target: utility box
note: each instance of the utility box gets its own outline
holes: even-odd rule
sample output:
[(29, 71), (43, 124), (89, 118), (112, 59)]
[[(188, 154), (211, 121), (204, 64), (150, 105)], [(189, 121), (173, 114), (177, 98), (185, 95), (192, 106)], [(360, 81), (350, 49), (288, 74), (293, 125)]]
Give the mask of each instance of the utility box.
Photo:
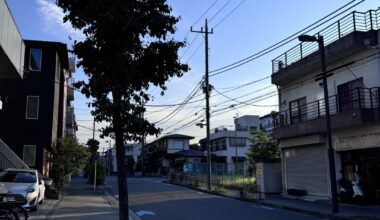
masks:
[(265, 162), (263, 163), (256, 163), (256, 181), (259, 186), (260, 191), (262, 200), (263, 199), (265, 199), (265, 194), (270, 193), (281, 193), (282, 191), (282, 184), (281, 167), (281, 163), (279, 162)]

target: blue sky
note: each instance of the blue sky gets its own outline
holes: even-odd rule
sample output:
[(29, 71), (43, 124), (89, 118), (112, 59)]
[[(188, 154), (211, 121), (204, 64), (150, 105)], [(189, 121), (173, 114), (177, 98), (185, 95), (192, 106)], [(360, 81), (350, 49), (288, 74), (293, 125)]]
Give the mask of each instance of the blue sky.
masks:
[[(189, 32), (190, 26), (194, 25), (194, 29), (200, 29), (204, 24), (204, 18), (213, 18), (208, 26), (213, 27), (217, 24), (233, 9), (240, 4), (240, 6), (222, 22), (214, 28), (214, 34), (210, 35), (209, 41), (210, 53), (210, 70), (232, 63), (255, 53), (291, 35), (351, 1), (345, 0), (285, 0), (195, 0), (191, 1), (181, 0), (169, 0), (169, 4), (173, 7), (173, 14), (181, 17), (174, 39), (182, 40), (186, 38), (189, 43), (193, 41), (195, 42), (179, 52), (183, 62), (188, 62), (191, 70), (181, 78), (172, 78), (168, 84), (168, 89), (163, 97), (159, 95), (159, 89), (153, 88), (149, 91), (155, 98), (150, 104), (168, 104), (181, 102), (193, 89), (201, 79), (204, 73), (204, 46), (202, 42), (203, 37), (199, 36), (194, 40), (197, 34)], [(50, 0), (6, 0), (23, 38), (39, 40), (56, 41), (67, 43), (69, 47), (72, 43), (69, 38), (81, 40), (83, 36), (79, 31), (73, 30), (70, 24), (62, 24), (63, 12)], [(210, 78), (210, 83), (219, 91), (224, 92), (224, 88), (233, 87), (271, 75), (271, 60), (297, 44), (296, 40), (264, 56), (238, 68)], [(254, 104), (272, 107), (263, 107), (247, 106), (237, 109), (232, 108), (229, 112), (211, 118), (211, 127), (233, 124), (233, 116), (249, 114), (262, 116), (276, 109), (277, 97), (274, 96)], [(185, 106), (183, 110), (161, 126), (166, 133), (187, 123), (197, 117), (194, 113), (202, 114), (204, 106), (204, 102), (197, 102)], [(262, 95), (277, 90), (274, 86), (270, 87), (270, 79), (268, 79), (225, 94), (232, 98), (237, 98), (242, 101)], [(78, 124), (87, 127), (92, 127), (92, 117), (86, 104), (88, 100), (78, 92), (76, 95), (75, 105)], [(175, 108), (165, 108), (149, 107), (146, 117), (153, 122), (157, 121), (170, 113)], [(176, 132), (194, 136), (196, 141), (205, 136), (205, 130), (194, 125)], [(380, 5), (379, 0), (367, 0), (350, 10), (365, 11), (372, 9), (377, 9)], [(225, 97), (218, 95), (211, 98), (212, 111), (234, 104), (234, 102), (218, 104), (227, 100)], [(78, 138), (81, 143), (86, 142), (92, 135), (90, 130), (80, 127), (78, 133)], [(79, 80), (87, 78), (79, 68), (74, 75), (75, 79)], [(266, 89), (243, 98), (238, 98), (243, 95), (262, 88)], [(213, 6), (199, 22), (195, 23), (208, 7), (213, 4)], [(101, 147), (107, 147), (105, 140), (101, 140)], [(319, 28), (310, 32), (310, 34), (317, 33)], [(148, 137), (148, 141), (153, 139), (156, 137)], [(96, 127), (102, 127), (101, 122)], [(336, 21), (340, 16), (330, 22)], [(203, 96), (198, 96), (195, 101)], [(224, 9), (217, 13), (225, 5)]]

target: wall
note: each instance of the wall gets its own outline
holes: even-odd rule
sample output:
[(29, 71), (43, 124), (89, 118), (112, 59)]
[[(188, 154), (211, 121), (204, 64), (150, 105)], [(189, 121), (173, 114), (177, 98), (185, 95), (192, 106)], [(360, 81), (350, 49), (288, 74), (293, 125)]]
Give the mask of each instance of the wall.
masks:
[[(370, 60), (374, 58), (370, 58), (365, 61), (361, 61), (362, 63), (353, 64), (349, 69), (345, 68), (335, 71), (333, 76), (329, 77), (328, 84), (329, 96), (336, 95), (337, 93), (337, 86), (344, 83), (354, 80), (357, 78), (363, 77), (363, 82), (366, 88), (370, 88), (380, 86), (380, 77), (379, 73), (380, 67), (380, 58)], [(289, 84), (280, 88), (280, 112), (289, 109), (289, 102), (301, 98), (306, 97), (306, 104), (318, 100), (323, 99), (323, 86), (319, 85), (321, 81), (313, 81), (312, 77), (321, 72), (319, 71), (315, 71), (313, 72), (305, 72), (304, 77), (298, 79), (294, 79), (291, 84)], [(359, 60), (373, 54), (378, 53), (378, 50), (374, 49), (369, 49), (367, 50), (349, 57), (340, 60), (342, 61), (327, 67), (327, 70), (337, 67), (355, 60)], [(299, 84), (303, 82), (303, 86)], [(287, 89), (289, 88), (296, 88), (294, 89)]]
[(179, 138), (168, 138), (167, 141), (167, 153), (173, 153), (178, 152), (182, 150), (189, 150), (189, 139)]
[[(24, 59), (25, 46), (20, 33), (17, 27), (5, 0), (1, 0), (0, 3), (0, 49), (2, 49), (17, 72), (19, 76), (17, 77), (8, 73), (4, 73), (7, 78), (16, 78), (23, 77)], [(2, 74), (0, 74), (0, 78), (2, 78)]]

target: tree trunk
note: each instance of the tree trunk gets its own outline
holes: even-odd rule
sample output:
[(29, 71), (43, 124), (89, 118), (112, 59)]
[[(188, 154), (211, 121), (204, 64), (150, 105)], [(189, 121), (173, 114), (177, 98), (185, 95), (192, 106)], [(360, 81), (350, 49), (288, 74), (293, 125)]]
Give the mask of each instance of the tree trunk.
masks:
[(125, 163), (125, 151), (122, 125), (120, 107), (121, 100), (121, 96), (117, 92), (113, 92), (113, 100), (114, 104), (113, 115), (113, 123), (115, 136), (116, 154), (117, 165), (118, 181), (119, 203), (119, 220), (129, 220), (128, 190)]

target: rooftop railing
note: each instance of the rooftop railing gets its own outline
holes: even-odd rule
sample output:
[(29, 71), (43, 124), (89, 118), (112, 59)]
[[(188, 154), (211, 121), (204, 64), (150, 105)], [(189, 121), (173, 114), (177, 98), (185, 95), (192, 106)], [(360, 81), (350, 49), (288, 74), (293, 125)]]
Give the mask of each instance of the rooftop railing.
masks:
[[(355, 31), (366, 32), (370, 30), (380, 30), (380, 8), (376, 10), (371, 10), (364, 13), (355, 11), (347, 15), (341, 19), (327, 27), (318, 32), (315, 36), (324, 36), (324, 45), (326, 46)], [(314, 42), (304, 42), (297, 45), (289, 50), (283, 54), (272, 60), (272, 68), (273, 74), (284, 68), (290, 65), (315, 52), (318, 51), (318, 45)]]
[[(380, 88), (377, 87), (373, 88), (356, 88), (350, 91), (342, 92), (340, 94), (331, 96), (329, 98), (330, 111), (330, 115), (335, 115), (341, 113), (348, 112), (357, 109), (371, 109), (380, 107)], [(274, 124), (275, 128), (277, 128), (308, 121), (320, 118), (325, 116), (325, 111), (324, 98), (319, 100), (302, 105), (295, 108), (289, 108), (286, 110), (280, 112), (274, 116)]]

